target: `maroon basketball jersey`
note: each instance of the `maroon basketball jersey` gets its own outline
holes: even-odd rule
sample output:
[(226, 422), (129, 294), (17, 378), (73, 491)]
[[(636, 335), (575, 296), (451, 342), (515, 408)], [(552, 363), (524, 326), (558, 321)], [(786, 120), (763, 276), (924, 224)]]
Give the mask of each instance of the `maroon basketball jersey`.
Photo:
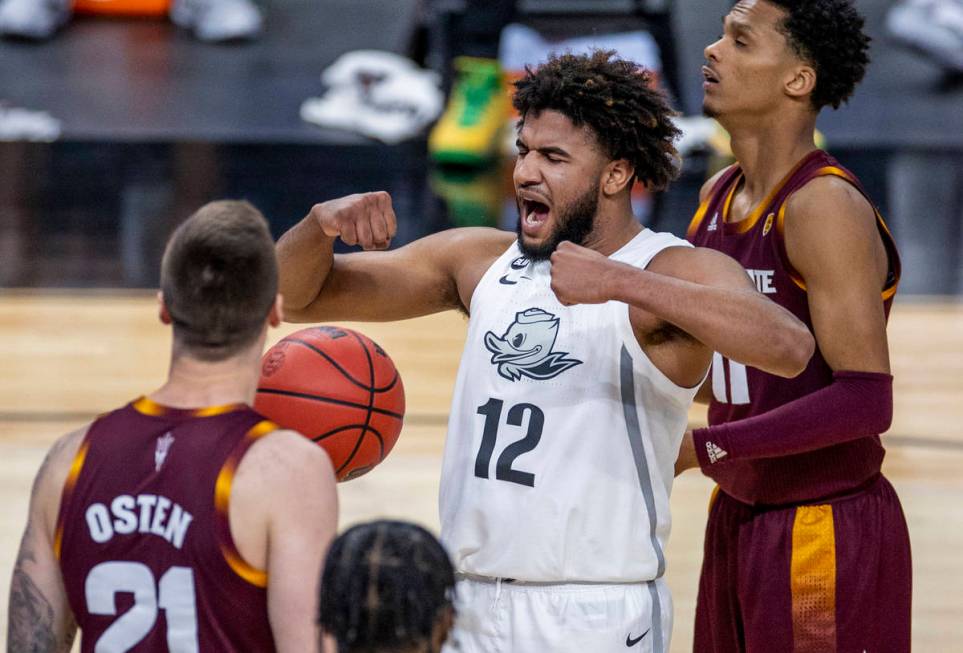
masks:
[(81, 631), (81, 651), (243, 652), (275, 650), (267, 612), (267, 574), (246, 564), (235, 548), (228, 522), (228, 505), (234, 473), (245, 452), (257, 439), (278, 428), (247, 406), (239, 404), (192, 410), (171, 409), (142, 398), (95, 421), (80, 446), (64, 486), (54, 545), (59, 559), (69, 602)]
[[(825, 152), (817, 150), (802, 159), (746, 219), (730, 223), (729, 210), (734, 195), (742, 180), (742, 171), (736, 164), (722, 174), (695, 215), (686, 234), (692, 244), (718, 250), (734, 258), (742, 264), (760, 292), (791, 312), (812, 330), (805, 281), (789, 262), (786, 252), (783, 230), (786, 205), (791, 194), (816, 177), (832, 175), (844, 179), (866, 196), (860, 182)], [(751, 504), (776, 504), (802, 502), (826, 498), (855, 489), (879, 472), (884, 452), (878, 436), (855, 440), (814, 451), (775, 458), (736, 461), (709, 470), (709, 475), (731, 496)], [(761, 414), (825, 387), (832, 382), (832, 372), (818, 348), (803, 373), (792, 379), (782, 378), (729, 360), (718, 354), (714, 356), (711, 373), (713, 396), (708, 413), (710, 425), (739, 420)], [(894, 242), (880, 214), (876, 211), (878, 229), (889, 257), (890, 272), (881, 296), (887, 318), (899, 277), (899, 259)]]

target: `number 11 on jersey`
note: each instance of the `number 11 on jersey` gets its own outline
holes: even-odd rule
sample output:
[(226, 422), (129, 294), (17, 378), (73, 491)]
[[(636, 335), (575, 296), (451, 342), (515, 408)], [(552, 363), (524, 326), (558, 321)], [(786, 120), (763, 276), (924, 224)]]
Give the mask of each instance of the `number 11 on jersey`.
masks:
[[(719, 403), (738, 404), (750, 404), (750, 399), (746, 366), (730, 360), (715, 351), (713, 355), (712, 368), (712, 386), (714, 399)], [(725, 372), (728, 367), (728, 376)]]

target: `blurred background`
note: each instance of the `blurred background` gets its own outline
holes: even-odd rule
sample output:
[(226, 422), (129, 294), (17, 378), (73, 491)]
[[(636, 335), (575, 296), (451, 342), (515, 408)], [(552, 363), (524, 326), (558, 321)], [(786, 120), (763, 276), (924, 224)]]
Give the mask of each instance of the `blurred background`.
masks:
[[(0, 286), (7, 288), (70, 287), (153, 287), (157, 281), (157, 260), (170, 229), (205, 201), (225, 197), (247, 197), (270, 218), (276, 236), (305, 214), (313, 203), (352, 192), (382, 189), (391, 192), (400, 222), (398, 244), (454, 225), (489, 224), (514, 228), (515, 210), (511, 197), (508, 83), (525, 63), (536, 63), (553, 49), (612, 47), (654, 69), (687, 121), (683, 178), (661, 197), (638, 196), (638, 216), (647, 225), (681, 234), (696, 206), (696, 190), (726, 149), (725, 138), (700, 121), (702, 48), (717, 36), (729, 0), (268, 0), (256, 7), (247, 0), (174, 0), (177, 5), (222, 5), (175, 24), (155, 6), (171, 0), (81, 0), (103, 13), (120, 4), (126, 11), (161, 12), (152, 18), (84, 13), (48, 18), (58, 29), (25, 38), (19, 33), (38, 26), (0, 8), (0, 146)], [(819, 124), (827, 148), (862, 179), (894, 231), (904, 259), (905, 276), (899, 295), (958, 296), (963, 290), (963, 4), (956, 0), (857, 0), (874, 38), (870, 71), (847, 107), (825, 112)], [(70, 1), (2, 0), (22, 14)], [(232, 24), (234, 30), (200, 32), (202, 20)], [(433, 132), (429, 127), (448, 106)]]
[[(636, 192), (634, 207), (642, 224), (682, 236), (697, 204), (698, 188), (728, 158), (726, 135), (701, 115), (703, 48), (717, 37), (730, 0), (0, 0), (0, 502), (0, 582), (6, 583), (24, 522), (31, 480), (52, 440), (163, 382), (170, 334), (157, 320), (153, 295), (165, 239), (178, 223), (209, 199), (247, 198), (266, 214), (276, 237), (305, 215), (314, 203), (353, 192), (388, 190), (400, 223), (394, 246), (451, 226), (488, 225), (514, 230), (517, 217), (510, 179), (514, 139), (508, 89), (512, 77), (557, 49), (611, 48), (648, 66), (680, 112), (685, 157), (681, 179), (661, 195)], [(963, 637), (963, 501), (963, 302), (963, 0), (856, 0), (873, 38), (869, 73), (848, 105), (819, 119), (820, 143), (864, 182), (893, 231), (902, 255), (904, 273), (889, 329), (897, 401), (884, 469), (902, 498), (914, 547), (914, 647), (922, 651), (955, 651)], [(404, 432), (391, 456), (374, 472), (340, 487), (341, 525), (386, 515), (419, 521), (437, 530), (437, 484), (451, 389), (465, 331), (464, 319), (452, 313), (399, 323), (354, 325), (390, 352), (404, 378), (409, 400)], [(668, 578), (677, 605), (673, 652), (691, 650), (691, 627), (710, 481), (690, 471), (674, 484)], [(0, 587), (0, 642), (6, 614), (4, 586)], [(704, 407), (690, 413), (693, 425), (705, 421)], [(288, 325), (270, 336), (275, 340), (296, 328)]]

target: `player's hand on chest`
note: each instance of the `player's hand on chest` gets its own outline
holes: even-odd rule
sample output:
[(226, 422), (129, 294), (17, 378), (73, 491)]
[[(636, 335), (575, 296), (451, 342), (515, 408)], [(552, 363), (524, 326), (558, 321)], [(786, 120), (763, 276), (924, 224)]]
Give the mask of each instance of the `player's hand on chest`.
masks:
[(551, 288), (561, 305), (570, 306), (576, 304), (595, 304), (609, 301), (612, 297), (612, 286), (622, 264), (612, 260), (598, 252), (566, 241), (561, 243), (551, 257)]

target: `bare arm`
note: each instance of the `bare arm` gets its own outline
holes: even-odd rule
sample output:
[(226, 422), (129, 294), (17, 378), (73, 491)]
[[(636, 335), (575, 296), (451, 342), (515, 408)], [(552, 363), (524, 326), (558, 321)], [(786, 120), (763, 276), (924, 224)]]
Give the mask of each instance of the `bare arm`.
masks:
[(318, 586), (323, 559), (337, 529), (338, 509), (334, 472), (328, 457), (318, 446), (297, 433), (284, 431), (271, 434), (255, 444), (242, 462), (246, 476), (237, 498), (245, 504), (245, 510), (266, 515), (266, 547), (263, 551), (268, 580), (268, 613), (277, 650), (281, 653), (301, 653), (318, 650), (318, 635), (315, 626), (317, 618)]
[[(692, 467), (725, 464), (734, 460), (778, 456), (809, 451), (883, 432), (889, 427), (892, 414), (892, 392), (882, 295), (890, 264), (878, 232), (874, 211), (862, 195), (846, 182), (828, 176), (812, 181), (790, 199), (784, 236), (790, 261), (805, 280), (816, 340), (825, 359), (834, 372), (832, 384), (756, 417), (685, 433), (676, 472)], [(728, 452), (725, 459), (713, 460), (704, 454), (707, 440)], [(773, 432), (779, 432), (780, 438), (770, 437)]]
[(284, 298), (286, 319), (297, 322), (332, 320), (388, 321), (415, 317), (451, 309), (466, 308), (475, 285), (489, 265), (513, 240), (513, 234), (492, 229), (454, 229), (431, 235), (396, 250), (381, 252), (369, 251), (343, 255), (333, 255), (334, 241), (338, 234), (346, 243), (355, 244), (358, 233), (369, 233), (384, 215), (391, 216), (385, 221), (395, 224), (387, 193), (368, 193), (316, 205), (305, 219), (282, 236), (277, 245), (280, 268), (280, 290)]
[(306, 217), (282, 236), (276, 245), (280, 266), (280, 291), (284, 298), (286, 311), (295, 311), (309, 305), (318, 295), (334, 262), (333, 243), (339, 237), (348, 245), (360, 245), (366, 249), (386, 249), (396, 232), (396, 220), (389, 195), (383, 191), (349, 196), (314, 205)]
[(616, 296), (635, 307), (656, 315), (675, 325), (710, 349), (730, 359), (780, 376), (793, 377), (802, 372), (813, 354), (815, 343), (806, 326), (788, 311), (779, 306), (757, 291), (742, 266), (730, 257), (710, 249), (677, 247), (664, 250), (656, 256), (646, 270), (637, 270), (639, 285), (623, 276)]
[(842, 370), (887, 373), (890, 369), (885, 317), (881, 295), (889, 267), (887, 256), (877, 229), (875, 213), (866, 199), (849, 183), (834, 177), (822, 177), (812, 181), (790, 198), (785, 225), (785, 241), (789, 260), (805, 281), (815, 337), (822, 355), (834, 371)]
[(68, 603), (58, 562), (54, 554), (53, 540), (62, 487), (75, 453), (87, 430), (83, 429), (65, 436), (56, 442), (48, 453), (35, 479), (32, 491), (27, 523), (14, 568), (10, 587), (7, 644), (7, 652), (48, 651), (67, 652), (71, 648), (76, 631), (76, 625)]
[(783, 376), (795, 376), (804, 369), (814, 350), (814, 341), (805, 326), (790, 313), (756, 291), (742, 267), (729, 257), (711, 250), (676, 247), (665, 249), (656, 256), (646, 270), (611, 260), (595, 252), (564, 242), (553, 256), (553, 288), (563, 303), (588, 303), (613, 300), (628, 303), (634, 327), (651, 314), (688, 334), (700, 347), (687, 347), (688, 370), (667, 375), (676, 380), (699, 382), (713, 350), (729, 358)]

